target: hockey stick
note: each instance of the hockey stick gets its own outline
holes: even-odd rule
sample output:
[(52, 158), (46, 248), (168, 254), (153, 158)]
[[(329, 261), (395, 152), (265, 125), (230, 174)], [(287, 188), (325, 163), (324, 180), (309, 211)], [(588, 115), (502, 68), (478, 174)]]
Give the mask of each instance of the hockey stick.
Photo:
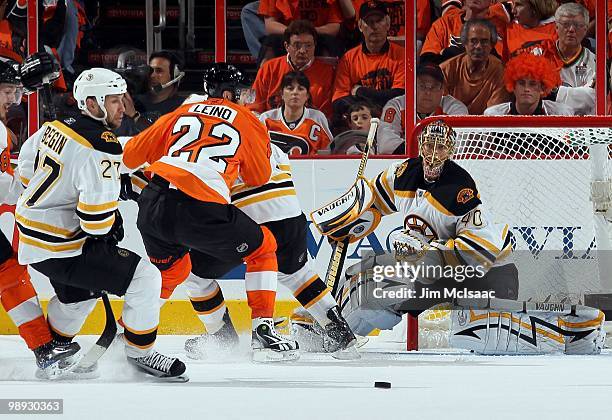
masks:
[(42, 98), (45, 105), (47, 109), (47, 113), (51, 121), (57, 119), (57, 114), (55, 106), (53, 102), (51, 88), (51, 83), (48, 76), (43, 77), (43, 85), (41, 89)]
[(117, 326), (112, 308), (108, 297), (106, 293), (102, 293), (102, 301), (105, 309), (106, 321), (105, 328), (96, 342), (81, 359), (78, 364), (77, 370), (88, 370), (98, 361), (110, 346), (116, 336), (117, 330)]
[[(332, 256), (326, 272), (325, 280), (327, 285), (331, 290), (332, 295), (338, 302), (340, 297), (338, 296), (339, 278), (342, 273), (350, 239), (347, 238), (341, 241), (336, 241), (332, 242)], [(362, 155), (357, 174), (356, 179), (362, 177), (366, 167), (370, 151), (372, 148), (378, 126), (381, 121), (377, 118), (370, 119), (370, 127)]]

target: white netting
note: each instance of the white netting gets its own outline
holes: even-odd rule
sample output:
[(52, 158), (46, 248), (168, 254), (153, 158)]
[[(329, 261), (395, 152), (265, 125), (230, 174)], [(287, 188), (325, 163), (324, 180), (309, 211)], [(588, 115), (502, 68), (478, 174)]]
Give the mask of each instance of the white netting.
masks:
[[(495, 223), (509, 223), (515, 238), (515, 258), (519, 269), (520, 283), (520, 299), (542, 300), (546, 299), (579, 301), (585, 292), (601, 290), (600, 272), (606, 255), (595, 250), (600, 237), (595, 227), (593, 208), (590, 198), (591, 181), (598, 177), (608, 178), (610, 161), (607, 157), (608, 144), (612, 143), (612, 129), (600, 128), (539, 128), (457, 128), (457, 146), (454, 159), (471, 173), (477, 184), (483, 203), (493, 216)], [(610, 234), (609, 226), (606, 225), (608, 239)]]

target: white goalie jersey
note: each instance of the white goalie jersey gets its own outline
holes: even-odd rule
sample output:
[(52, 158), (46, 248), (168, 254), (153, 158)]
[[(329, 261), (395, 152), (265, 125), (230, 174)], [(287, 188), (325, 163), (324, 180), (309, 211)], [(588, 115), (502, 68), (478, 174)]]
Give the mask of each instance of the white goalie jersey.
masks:
[(231, 190), (232, 204), (239, 208), (258, 224), (291, 218), (299, 216), (302, 212), (293, 182), (290, 163), (287, 155), (278, 146), (271, 144), (271, 155), (270, 159), (272, 170), (271, 179), (261, 187), (248, 187), (239, 178)]
[(62, 258), (80, 255), (87, 235), (103, 235), (109, 232), (115, 220), (120, 188), (119, 167), (122, 156), (122, 149), (115, 135), (98, 122), (88, 117), (80, 116), (76, 119), (72, 118), (46, 123), (23, 145), (18, 161), (21, 179), (26, 189), (17, 202), (16, 219), (19, 232), (19, 263), (30, 264), (53, 258)]
[(415, 158), (394, 164), (371, 180), (375, 198), (374, 205), (384, 215), (399, 212), (404, 216), (404, 228), (420, 233), (428, 242), (436, 241), (444, 251), (445, 264), (454, 266), (461, 265), (479, 266), (486, 270), (495, 265), (499, 265), (512, 250), (511, 237), (508, 225), (498, 225), (491, 222), (482, 203), (474, 181), (468, 172), (452, 161), (446, 162), (438, 180), (428, 185), (424, 180), (421, 158)]

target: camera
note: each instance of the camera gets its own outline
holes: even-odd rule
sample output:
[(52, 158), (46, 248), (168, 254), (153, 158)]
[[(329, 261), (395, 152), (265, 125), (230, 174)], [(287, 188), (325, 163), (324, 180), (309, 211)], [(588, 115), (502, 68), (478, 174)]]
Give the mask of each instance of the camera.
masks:
[(145, 64), (136, 66), (124, 68), (117, 68), (113, 70), (124, 78), (127, 84), (127, 89), (130, 95), (138, 95), (147, 93), (149, 89), (149, 79), (152, 72), (152, 68)]

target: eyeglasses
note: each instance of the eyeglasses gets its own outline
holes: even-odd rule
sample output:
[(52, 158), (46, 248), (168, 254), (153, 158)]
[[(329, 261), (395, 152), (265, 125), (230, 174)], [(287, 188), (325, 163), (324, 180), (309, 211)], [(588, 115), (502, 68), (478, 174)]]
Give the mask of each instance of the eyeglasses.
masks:
[(441, 83), (437, 84), (429, 83), (417, 83), (417, 91), (430, 91), (428, 92), (438, 91), (442, 89), (442, 85)]
[(291, 47), (297, 50), (299, 50), (303, 48), (306, 50), (312, 50), (315, 46), (315, 44), (313, 43), (307, 43), (295, 42), (289, 44)]
[(479, 44), (483, 47), (487, 47), (491, 45), (491, 40), (489, 39), (480, 39), (474, 38), (468, 40), (468, 44), (473, 47), (477, 46)]
[(570, 21), (557, 21), (557, 24), (562, 28), (567, 31), (568, 30), (573, 26), (575, 30), (582, 30), (586, 28), (587, 26), (586, 24), (582, 22)]

